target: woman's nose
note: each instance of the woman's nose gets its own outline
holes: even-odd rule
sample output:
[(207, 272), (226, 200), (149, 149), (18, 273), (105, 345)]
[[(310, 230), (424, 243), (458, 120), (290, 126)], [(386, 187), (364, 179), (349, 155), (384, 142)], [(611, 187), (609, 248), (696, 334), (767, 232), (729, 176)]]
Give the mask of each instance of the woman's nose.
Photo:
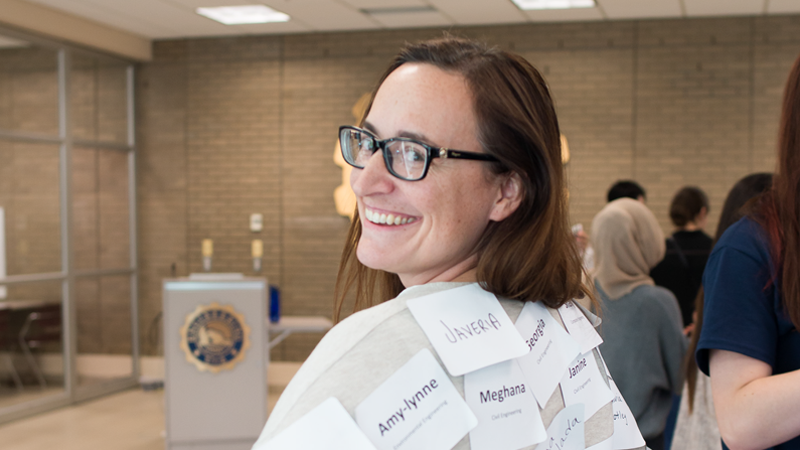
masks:
[(394, 178), (388, 171), (385, 164), (382, 152), (380, 149), (370, 156), (364, 168), (360, 169), (353, 168), (350, 179), (352, 189), (357, 196), (363, 196), (375, 194), (390, 193), (394, 186)]

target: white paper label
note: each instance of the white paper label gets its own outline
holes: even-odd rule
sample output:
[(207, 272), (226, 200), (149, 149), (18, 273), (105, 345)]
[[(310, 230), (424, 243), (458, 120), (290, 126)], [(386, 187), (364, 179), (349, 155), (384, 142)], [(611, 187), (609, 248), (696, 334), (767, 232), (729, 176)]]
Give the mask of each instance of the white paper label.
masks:
[(470, 432), (470, 449), (475, 450), (515, 450), (542, 442), (547, 436), (536, 401), (517, 362), (513, 360), (509, 360), (464, 375), (465, 396), (467, 403), (478, 419), (478, 426)]
[(613, 449), (616, 450), (639, 448), (645, 445), (645, 441), (641, 434), (633, 414), (621, 394), (613, 379), (609, 376), (609, 383), (614, 396), (612, 403), (613, 407), (614, 433), (612, 437), (613, 441)]
[(536, 447), (536, 450), (585, 450), (584, 418), (583, 405), (578, 404), (567, 407), (560, 411), (553, 420), (547, 430), (547, 438), (545, 442)]
[(570, 335), (577, 341), (581, 348), (581, 353), (587, 353), (604, 342), (593, 326), (574, 301), (569, 301), (559, 308), (559, 312), (566, 328)]
[(612, 444), (613, 440), (613, 436), (609, 438), (586, 449), (587, 450), (613, 450)]
[(579, 346), (575, 341), (560, 325), (544, 305), (538, 303), (526, 302), (515, 324), (520, 333), (524, 338), (530, 351), (518, 361), (539, 404), (543, 408), (563, 376), (570, 362), (579, 354)]
[(518, 357), (528, 352), (527, 346), (496, 297), (475, 284), (465, 286), (409, 300), (407, 306), (420, 326), (423, 330), (451, 375), (458, 376), (504, 361)]
[(252, 450), (285, 450), (308, 449), (331, 450), (376, 450), (373, 445), (358, 427), (342, 405), (336, 398), (331, 397), (313, 409), (264, 445), (255, 445)]
[(593, 351), (578, 356), (571, 362), (561, 382), (562, 394), (566, 406), (581, 403), (585, 405), (585, 417), (590, 418), (602, 407), (612, 401), (614, 395), (604, 381), (605, 375), (601, 374), (593, 353)]
[(360, 404), (355, 409), (356, 422), (378, 450), (405, 450), (425, 448), (431, 450), (450, 450), (479, 422), (449, 378), (428, 349), (424, 349), (418, 353), (382, 384)]

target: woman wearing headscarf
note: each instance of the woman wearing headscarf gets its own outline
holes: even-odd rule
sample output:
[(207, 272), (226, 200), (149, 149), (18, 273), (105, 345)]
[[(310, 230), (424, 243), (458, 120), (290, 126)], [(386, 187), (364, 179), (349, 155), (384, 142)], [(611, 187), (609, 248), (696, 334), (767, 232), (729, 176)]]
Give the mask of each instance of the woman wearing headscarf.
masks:
[(682, 319), (676, 298), (669, 290), (655, 285), (648, 272), (663, 258), (665, 251), (665, 240), (656, 218), (643, 203), (623, 197), (608, 204), (595, 216), (592, 225), (592, 240), (595, 244), (595, 283), (602, 305), (602, 334), (604, 342), (600, 347), (610, 372), (631, 409), (648, 446), (654, 450), (662, 449), (665, 423), (671, 407), (673, 393), (679, 394), (682, 384), (681, 363), (687, 344), (682, 332)]

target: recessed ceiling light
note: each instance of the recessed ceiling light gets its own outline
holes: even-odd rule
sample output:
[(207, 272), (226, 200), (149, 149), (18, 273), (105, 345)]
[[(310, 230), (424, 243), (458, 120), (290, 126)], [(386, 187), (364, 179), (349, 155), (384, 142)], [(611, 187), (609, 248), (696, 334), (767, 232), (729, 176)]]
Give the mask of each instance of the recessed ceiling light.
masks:
[(535, 10), (558, 9), (585, 8), (591, 8), (596, 6), (595, 0), (512, 0), (521, 10)]
[(226, 25), (267, 23), (274, 22), (287, 22), (291, 17), (285, 14), (263, 5), (243, 5), (241, 6), (209, 7), (201, 7), (196, 9), (196, 13)]

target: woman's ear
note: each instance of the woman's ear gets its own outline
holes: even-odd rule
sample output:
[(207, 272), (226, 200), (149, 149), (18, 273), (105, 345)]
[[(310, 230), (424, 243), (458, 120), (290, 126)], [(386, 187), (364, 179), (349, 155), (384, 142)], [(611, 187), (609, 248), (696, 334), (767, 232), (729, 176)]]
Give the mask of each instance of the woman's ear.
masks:
[(514, 212), (519, 206), (522, 200), (523, 195), (523, 187), (521, 178), (515, 171), (510, 174), (502, 176), (499, 195), (490, 213), (489, 220), (498, 222), (504, 220)]

